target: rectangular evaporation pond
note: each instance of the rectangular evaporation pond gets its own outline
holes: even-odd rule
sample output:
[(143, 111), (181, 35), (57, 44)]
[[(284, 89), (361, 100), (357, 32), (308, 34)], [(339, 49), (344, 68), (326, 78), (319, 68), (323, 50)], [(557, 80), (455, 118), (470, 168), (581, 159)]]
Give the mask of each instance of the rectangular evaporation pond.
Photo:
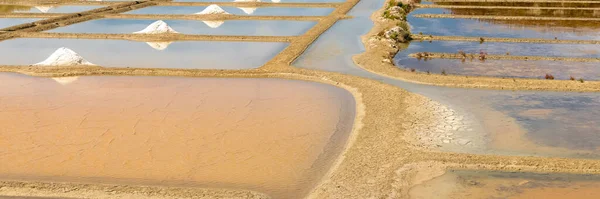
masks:
[(600, 23), (593, 21), (537, 21), (515, 20), (489, 20), (467, 19), (435, 18), (418, 18), (413, 16), (417, 14), (448, 14), (452, 12), (450, 9), (428, 8), (422, 8), (411, 12), (407, 18), (411, 26), (411, 32), (414, 34), (422, 33), (426, 35), (455, 36), (482, 37), (530, 38), (537, 38), (552, 39), (556, 38), (561, 39), (594, 40), (600, 38)]
[(594, 58), (600, 58), (600, 45), (594, 44), (563, 44), (541, 43), (516, 43), (494, 42), (486, 42), (482, 43), (476, 42), (448, 41), (432, 41), (431, 43), (428, 41), (415, 41), (410, 43), (409, 48), (403, 52), (411, 53), (422, 52), (457, 53), (461, 50), (468, 54), (478, 54), (481, 52), (485, 52), (489, 54), (497, 54), (504, 55), (506, 54), (518, 56), (537, 56), (560, 57), (571, 57)]
[(9, 27), (26, 23), (30, 23), (35, 21), (42, 20), (41, 18), (0, 18), (0, 28), (5, 28)]
[(531, 173), (517, 172), (483, 171), (460, 170), (456, 171), (448, 171), (443, 175), (424, 182), (411, 188), (409, 194), (411, 198), (419, 199), (432, 198), (511, 198), (515, 199), (536, 198), (562, 198), (595, 199), (600, 195), (600, 176), (596, 175), (563, 174), (559, 173)]
[[(171, 28), (180, 33), (185, 34), (210, 35), (227, 35), (250, 36), (295, 36), (303, 34), (318, 22), (312, 21), (283, 21), (273, 20), (247, 21), (239, 20), (217, 21), (178, 20), (164, 20)], [(116, 19), (100, 19), (80, 23), (51, 30), (48, 32), (77, 33), (116, 33), (127, 34), (143, 30), (157, 20)]]
[(577, 10), (555, 9), (532, 9), (528, 7), (524, 7), (524, 9), (509, 9), (487, 8), (479, 8), (475, 9), (471, 8), (452, 8), (446, 9), (450, 11), (450, 12), (446, 14), (463, 15), (476, 15), (499, 16), (523, 16), (546, 17), (563, 17), (570, 18), (568, 17), (589, 18), (597, 18), (600, 14), (597, 10)]
[(103, 7), (104, 6), (84, 6), (66, 5), (62, 5), (60, 6), (21, 6), (23, 7), (27, 7), (27, 9), (17, 10), (14, 11), (14, 13), (70, 13), (81, 12), (95, 9)]
[(259, 67), (277, 54), (289, 44), (285, 43), (249, 42), (212, 42), (204, 41), (166, 42), (143, 42), (120, 40), (97, 40), (75, 39), (16, 39), (0, 42), (0, 52), (4, 55), (0, 65), (26, 65), (33, 64), (43, 61), (59, 48), (64, 47), (72, 50), (91, 63), (102, 66), (111, 67), (169, 68), (216, 69), (246, 69)]
[[(444, 71), (449, 74), (477, 76), (512, 77), (535, 78), (544, 78), (546, 74), (550, 74), (559, 79), (568, 79), (572, 76), (578, 79), (582, 78), (586, 80), (600, 80), (600, 69), (597, 62), (541, 61), (507, 60), (489, 60), (481, 61), (476, 58), (481, 50), (485, 51), (491, 54), (504, 54), (509, 51), (511, 55), (537, 55), (580, 57), (596, 57), (600, 48), (595, 45), (544, 44), (506, 43), (500, 43), (484, 42), (482, 45), (477, 42), (472, 42), (434, 41), (431, 43), (425, 42), (411, 42), (408, 48), (398, 53), (394, 58), (396, 65), (406, 68), (413, 68), (423, 72), (440, 73)], [(475, 59), (466, 58), (465, 61), (458, 59), (439, 59), (421, 60), (408, 56), (411, 54), (421, 52), (437, 52), (456, 53), (460, 50), (470, 54), (475, 54)]]
[(580, 0), (582, 1), (586, 1), (585, 3), (579, 2), (573, 2), (578, 0), (567, 2), (558, 1), (548, 2), (537, 1), (531, 2), (467, 2), (435, 2), (435, 4), (442, 5), (452, 5), (475, 6), (498, 6), (521, 7), (526, 7), (535, 9), (537, 7), (564, 7), (587, 8), (596, 8), (600, 7), (600, 2), (589, 3), (588, 4), (589, 0)]
[[(297, 8), (275, 7), (222, 7), (225, 11), (231, 14), (240, 15), (247, 15), (270, 16), (325, 16), (332, 12), (334, 8)], [(124, 13), (126, 14), (187, 14), (191, 15), (202, 11), (208, 7), (206, 6), (152, 6), (154, 7), (149, 7), (135, 10)]]
[(2, 150), (0, 180), (21, 180), (70, 181), (86, 183), (109, 183), (142, 185), (181, 186), (254, 190), (268, 194), (274, 198), (303, 198), (326, 173), (343, 148), (353, 125), (355, 104), (353, 96), (346, 90), (330, 85), (306, 81), (263, 78), (195, 78), (173, 77), (111, 77), (105, 76), (83, 77), (41, 78), (2, 73), (0, 77), (0, 96), (2, 100), (0, 104), (0, 146)]

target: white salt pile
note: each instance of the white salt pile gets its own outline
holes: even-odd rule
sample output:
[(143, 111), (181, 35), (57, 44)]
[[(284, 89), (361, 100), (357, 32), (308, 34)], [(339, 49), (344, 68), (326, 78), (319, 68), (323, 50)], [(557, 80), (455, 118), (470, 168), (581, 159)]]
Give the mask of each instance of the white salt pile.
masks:
[(62, 85), (66, 85), (74, 82), (79, 78), (78, 76), (74, 76), (72, 77), (63, 77), (51, 78), (55, 81)]
[(213, 4), (210, 5), (202, 11), (194, 14), (206, 15), (209, 14), (230, 14), (217, 5)]
[(280, 3), (282, 1), (280, 0), (272, 0), (273, 3)]
[[(253, 14), (256, 10), (258, 8), (254, 7), (237, 7), (240, 9), (245, 13), (249, 15)], [(234, 0), (234, 2), (262, 2), (259, 0)]]
[(147, 44), (154, 49), (158, 50), (162, 50), (161, 51), (166, 49), (172, 42), (170, 41), (166, 42), (146, 42), (146, 44)]
[(86, 60), (82, 57), (70, 49), (63, 47), (62, 47), (58, 49), (45, 60), (36, 64), (33, 65), (36, 66), (66, 66), (87, 65), (94, 65)]
[(48, 12), (52, 9), (53, 9), (53, 6), (36, 6), (33, 8), (35, 8), (41, 12), (43, 13), (47, 13)]
[(144, 29), (140, 31), (136, 32), (133, 33), (135, 34), (154, 34), (173, 33), (179, 33), (173, 29), (165, 22), (161, 20), (157, 20), (159, 21), (154, 22), (148, 26)]

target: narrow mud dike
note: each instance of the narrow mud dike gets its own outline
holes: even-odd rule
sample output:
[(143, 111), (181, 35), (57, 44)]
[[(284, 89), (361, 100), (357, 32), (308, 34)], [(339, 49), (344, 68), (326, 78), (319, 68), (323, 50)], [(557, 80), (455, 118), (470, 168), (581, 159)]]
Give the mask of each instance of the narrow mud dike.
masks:
[(161, 15), (151, 14), (108, 14), (103, 16), (104, 18), (119, 19), (150, 19), (173, 20), (202, 20), (213, 21), (236, 20), (282, 20), (305, 21), (316, 21), (320, 20), (325, 17), (319, 16), (269, 16), (247, 15), (226, 15), (222, 14), (220, 15), (216, 14), (204, 15), (192, 15), (170, 14)]
[(267, 2), (157, 2), (157, 6), (208, 6), (213, 4), (221, 6), (242, 7), (278, 7), (293, 8), (297, 7), (306, 8), (334, 8), (339, 6), (344, 3), (308, 3), (310, 2), (303, 3), (283, 2), (279, 3)]
[(505, 20), (526, 20), (539, 21), (543, 20), (548, 21), (600, 21), (600, 18), (586, 18), (564, 17), (543, 17), (521, 16), (495, 16), (473, 15), (462, 15), (442, 14), (417, 14), (413, 17), (422, 18), (440, 18), (463, 19), (482, 19)]
[(411, 57), (421, 59), (432, 59), (436, 58), (443, 59), (455, 59), (478, 60), (476, 59), (485, 60), (523, 60), (538, 61), (542, 60), (551, 61), (561, 61), (584, 62), (600, 62), (600, 58), (588, 58), (566, 57), (558, 57), (536, 56), (523, 56), (501, 55), (485, 55), (484, 58), (480, 58), (480, 55), (476, 54), (467, 54), (463, 55), (456, 53), (436, 53), (426, 52), (424, 53), (415, 53), (408, 55)]
[(521, 43), (541, 43), (564, 44), (600, 44), (600, 41), (596, 40), (569, 40), (551, 39), (529, 38), (508, 38), (486, 37), (476, 37), (454, 36), (448, 36), (426, 35), (414, 34), (410, 36), (415, 40), (432, 41), (457, 41), (480, 42), (482, 38), (486, 42), (498, 42)]
[(19, 33), (18, 38), (50, 38), (73, 39), (99, 39), (122, 40), (128, 40), (148, 42), (165, 41), (228, 41), (235, 42), (239, 41), (244, 42), (290, 42), (298, 36), (240, 36), (218, 35), (199, 35), (177, 34), (106, 34), (84, 33), (58, 33), (36, 32)]
[(459, 5), (449, 5), (429, 4), (416, 4), (416, 7), (421, 8), (436, 8), (457, 9), (509, 9), (530, 10), (584, 10), (600, 10), (600, 7), (594, 7), (590, 8), (584, 7), (534, 7), (512, 6), (481, 6)]
[(600, 2), (596, 1), (583, 1), (574, 0), (576, 1), (562, 0), (428, 0), (431, 2), (466, 2), (470, 3), (477, 2), (490, 2), (509, 3), (522, 2), (526, 3), (531, 2), (537, 3), (536, 2), (546, 3), (547, 2), (566, 3), (600, 3)]

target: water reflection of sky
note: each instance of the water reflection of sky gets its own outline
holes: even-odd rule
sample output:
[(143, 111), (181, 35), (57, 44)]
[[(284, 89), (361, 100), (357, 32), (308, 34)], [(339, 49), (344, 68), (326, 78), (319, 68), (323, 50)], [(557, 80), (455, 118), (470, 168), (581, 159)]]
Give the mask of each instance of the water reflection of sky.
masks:
[(0, 18), (0, 28), (4, 28), (16, 25), (33, 22), (38, 20), (42, 20), (41, 18), (37, 19), (39, 18)]
[[(260, 8), (242, 7), (245, 9), (241, 9), (236, 7), (231, 7), (223, 6), (222, 9), (231, 14), (240, 15), (256, 15), (279, 16), (323, 16), (327, 15), (333, 11), (333, 8), (295, 8), (273, 7), (258, 7)], [(127, 12), (124, 14), (192, 14), (200, 12), (204, 10), (208, 6), (154, 6), (139, 9)], [(246, 13), (250, 11), (253, 12)]]
[(36, 6), (32, 7), (27, 11), (18, 11), (16, 12), (36, 13), (72, 13), (85, 11), (100, 8), (104, 6), (74, 6), (66, 5), (64, 6)]
[[(237, 21), (239, 20), (226, 21), (217, 28), (212, 28), (201, 21), (191, 20), (165, 20), (165, 22), (175, 30), (184, 34), (222, 35), (245, 35), (268, 36), (290, 36), (301, 35), (313, 26), (317, 22), (309, 21)], [(98, 20), (93, 20), (51, 30), (49, 32), (84, 33), (130, 33), (142, 30), (157, 20), (141, 20), (119, 19), (100, 19)]]
[[(411, 32), (415, 34), (421, 33), (428, 35), (453, 36), (488, 37), (528, 38), (540, 38), (553, 39), (557, 37), (561, 39), (600, 39), (600, 29), (596, 28), (583, 27), (571, 28), (567, 27), (545, 26), (526, 26), (497, 24), (471, 19), (432, 18), (418, 18), (412, 16), (418, 14), (448, 14), (452, 12), (448, 9), (432, 8), (422, 8), (411, 12), (407, 18), (412, 27)], [(598, 22), (584, 22), (593, 24)]]
[(575, 149), (588, 150), (595, 150), (600, 149), (600, 138), (597, 133), (600, 133), (600, 108), (600, 98), (599, 94), (583, 93), (534, 92), (521, 92), (517, 93), (507, 93), (485, 97), (486, 101), (490, 101), (493, 107), (517, 119), (518, 123), (528, 130), (527, 137), (536, 143), (547, 146)]
[(541, 61), (496, 60), (489, 60), (481, 61), (476, 58), (472, 60), (469, 58), (465, 60), (453, 59), (443, 59), (421, 60), (407, 56), (412, 53), (423, 52), (437, 52), (456, 53), (460, 50), (470, 54), (477, 54), (482, 51), (492, 54), (501, 54), (510, 53), (510, 55), (531, 56), (587, 57), (598, 57), (600, 49), (597, 45), (567, 44), (539, 44), (517, 43), (501, 43), (485, 42), (481, 44), (473, 42), (434, 41), (431, 43), (424, 41), (415, 41), (410, 43), (408, 48), (400, 52), (395, 56), (394, 61), (398, 66), (405, 68), (413, 68), (423, 72), (428, 71), (435, 73), (439, 73), (443, 70), (450, 74), (478, 76), (514, 77), (543, 78), (547, 73), (552, 75), (559, 79), (569, 79), (571, 75), (576, 78), (582, 78), (586, 80), (596, 80), (600, 79), (600, 69), (597, 62)]
[(34, 64), (44, 60), (60, 47), (68, 47), (92, 63), (103, 66), (112, 67), (170, 68), (226, 69), (249, 68), (259, 67), (283, 49), (287, 44), (281, 43), (237, 42), (175, 42), (169, 45), (165, 50), (161, 51), (152, 48), (147, 44), (143, 42), (112, 40), (56, 39), (15, 39), (0, 42), (0, 52), (3, 56), (0, 65), (21, 65)]

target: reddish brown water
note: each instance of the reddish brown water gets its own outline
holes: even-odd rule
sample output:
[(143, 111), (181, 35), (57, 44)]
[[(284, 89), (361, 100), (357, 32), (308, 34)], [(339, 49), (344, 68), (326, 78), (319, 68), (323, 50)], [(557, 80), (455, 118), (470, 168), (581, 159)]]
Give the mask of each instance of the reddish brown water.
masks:
[(282, 198), (298, 197), (309, 191), (328, 169), (344, 144), (353, 124), (355, 101), (350, 93), (334, 86), (302, 81), (274, 79), (175, 78), (163, 77), (87, 77), (55, 79), (26, 77), (20, 75), (0, 74), (0, 163), (0, 179), (90, 182), (190, 186), (251, 189)]

